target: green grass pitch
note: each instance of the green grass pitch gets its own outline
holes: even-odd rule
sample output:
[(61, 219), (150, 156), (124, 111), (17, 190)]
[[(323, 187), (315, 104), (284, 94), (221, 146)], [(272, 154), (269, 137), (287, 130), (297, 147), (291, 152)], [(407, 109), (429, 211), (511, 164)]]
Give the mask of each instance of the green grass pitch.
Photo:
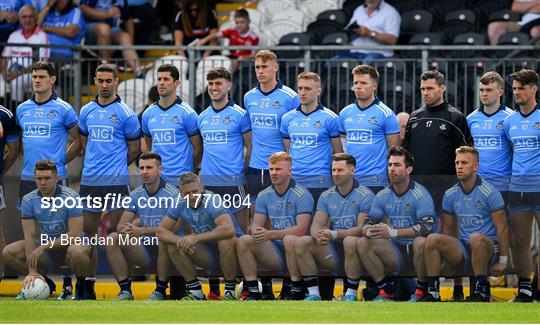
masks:
[(126, 302), (108, 301), (16, 301), (3, 298), (0, 302), (0, 322), (5, 323), (538, 323), (540, 319), (540, 309), (537, 304), (479, 303), (403, 303), (392, 302), (388, 303), (350, 302), (289, 302), (278, 301), (274, 302), (263, 301), (257, 302), (196, 302), (170, 301), (157, 302), (137, 301)]

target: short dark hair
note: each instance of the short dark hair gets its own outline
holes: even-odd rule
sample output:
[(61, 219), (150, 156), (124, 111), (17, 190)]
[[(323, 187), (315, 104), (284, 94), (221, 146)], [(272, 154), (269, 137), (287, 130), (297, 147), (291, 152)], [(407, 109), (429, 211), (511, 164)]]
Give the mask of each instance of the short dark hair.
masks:
[(235, 10), (234, 13), (234, 19), (239, 18), (244, 18), (250, 21), (249, 13), (246, 9), (240, 8), (242, 9)]
[(513, 81), (517, 81), (521, 83), (523, 85), (537, 85), (538, 83), (539, 78), (538, 74), (534, 71), (529, 69), (522, 69), (520, 70), (515, 72), (511, 74), (511, 77)]
[(31, 66), (32, 71), (39, 70), (46, 70), (50, 77), (55, 76), (56, 76), (56, 69), (53, 63), (52, 63), (48, 61), (39, 61), (35, 63)]
[(148, 99), (153, 103), (158, 101), (159, 99), (159, 95), (156, 84), (155, 85), (151, 87), (148, 92)]
[(155, 159), (158, 163), (158, 165), (161, 165), (162, 161), (162, 160), (161, 156), (157, 153), (152, 151), (147, 151), (149, 152), (144, 152), (139, 156), (139, 160), (144, 160)]
[(40, 160), (36, 162), (35, 167), (35, 171), (41, 170), (39, 171), (45, 171), (49, 170), (56, 174), (57, 172), (57, 168), (56, 163), (52, 160)]
[(169, 72), (174, 81), (179, 80), (180, 76), (178, 68), (172, 64), (163, 64), (158, 68), (157, 72)]
[(231, 74), (225, 67), (219, 66), (221, 67), (215, 67), (210, 69), (207, 74), (207, 81), (212, 80), (220, 78), (224, 78), (230, 82), (232, 79)]
[(353, 75), (360, 74), (367, 74), (371, 77), (370, 78), (374, 80), (378, 83), (379, 79), (379, 74), (377, 70), (373, 67), (369, 65), (363, 64), (357, 66), (353, 68), (352, 73)]
[(346, 164), (349, 165), (356, 167), (356, 159), (351, 155), (347, 153), (337, 153), (332, 156), (332, 161), (346, 161)]
[(95, 72), (96, 76), (98, 72), (108, 72), (112, 73), (114, 78), (116, 78), (118, 75), (118, 70), (116, 65), (115, 64), (105, 63), (100, 65), (96, 68)]
[(436, 84), (439, 86), (446, 85), (446, 81), (444, 75), (440, 72), (436, 70), (429, 70), (422, 73), (421, 78), (422, 81), (430, 80), (431, 79), (435, 79)]
[(405, 148), (398, 146), (392, 146), (388, 151), (387, 159), (388, 159), (392, 156), (403, 156), (406, 167), (410, 167), (409, 166), (413, 167), (414, 165), (414, 159), (412, 155)]

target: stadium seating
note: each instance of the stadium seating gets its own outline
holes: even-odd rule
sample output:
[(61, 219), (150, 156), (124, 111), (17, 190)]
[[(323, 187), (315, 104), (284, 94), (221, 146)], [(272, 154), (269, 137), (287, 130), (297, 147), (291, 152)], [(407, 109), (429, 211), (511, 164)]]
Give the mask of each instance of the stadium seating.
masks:
[[(311, 45), (311, 35), (306, 33), (291, 33), (281, 37), (279, 41), (278, 45)], [(292, 59), (304, 57), (303, 56), (304, 51), (300, 50), (288, 50), (286, 51), (276, 51), (276, 53), (280, 59)]]
[(316, 20), (318, 15), (325, 10), (336, 9), (339, 7), (336, 1), (332, 0), (299, 0), (297, 4), (297, 8), (304, 12), (307, 20), (309, 22)]
[(294, 21), (288, 21), (277, 21), (270, 24), (264, 27), (264, 33), (269, 39), (271, 45), (277, 44), (281, 37), (287, 34), (293, 33), (297, 33), (302, 32), (302, 26)]
[(143, 112), (146, 106), (147, 100), (147, 94), (151, 87), (152, 87), (152, 83), (148, 82), (144, 79), (140, 78), (134, 78), (136, 79), (131, 79), (120, 82), (117, 88), (117, 93), (128, 105), (134, 109), (137, 114)]
[(488, 22), (502, 21), (515, 22), (519, 21), (521, 17), (521, 15), (508, 9), (502, 9), (496, 11), (489, 14)]
[(167, 63), (172, 64), (178, 68), (180, 75), (180, 79), (182, 80), (186, 79), (188, 74), (189, 66), (187, 59), (184, 57), (176, 55), (168, 55), (155, 60), (152, 68), (146, 72), (145, 79), (148, 83), (155, 84), (155, 79), (157, 76), (157, 71), (160, 65)]
[(313, 44), (317, 45), (322, 44), (322, 41), (325, 36), (331, 34), (338, 32), (343, 31), (343, 26), (339, 23), (334, 20), (327, 19), (329, 20), (318, 20), (309, 24), (307, 28), (307, 33), (311, 34)]
[(199, 96), (205, 89), (207, 85), (206, 75), (209, 69), (215, 67), (222, 66), (229, 70), (231, 69), (232, 63), (230, 58), (223, 56), (216, 55), (214, 56), (210, 56), (201, 60), (198, 64), (196, 68), (196, 76), (195, 80), (190, 82), (196, 82), (196, 91), (195, 96)]
[(433, 14), (425, 10), (419, 9), (406, 12), (401, 16), (400, 37), (400, 43), (404, 44), (408, 43), (411, 36), (418, 33), (425, 33), (430, 31), (433, 23)]
[(473, 11), (466, 9), (459, 9), (447, 13), (444, 19), (444, 23), (439, 30), (444, 33), (445, 37), (445, 43), (450, 44), (457, 35), (465, 33), (470, 33), (475, 32), (476, 28), (476, 15)]
[(348, 22), (347, 18), (345, 14), (342, 10), (329, 10), (319, 13), (316, 19), (319, 20), (331, 20), (335, 21), (343, 26), (346, 26)]
[[(325, 36), (321, 41), (321, 45), (345, 45), (349, 44), (347, 33), (343, 32), (337, 32)], [(334, 56), (338, 51), (334, 50), (325, 50), (323, 51), (316, 51), (314, 55), (314, 57), (319, 58), (330, 58)]]

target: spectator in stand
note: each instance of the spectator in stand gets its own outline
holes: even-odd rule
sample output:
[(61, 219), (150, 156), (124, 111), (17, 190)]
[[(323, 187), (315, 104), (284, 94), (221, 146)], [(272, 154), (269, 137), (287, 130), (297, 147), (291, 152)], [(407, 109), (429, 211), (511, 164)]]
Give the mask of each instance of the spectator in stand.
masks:
[(396, 44), (399, 36), (401, 17), (397, 10), (384, 0), (366, 0), (365, 4), (361, 5), (355, 10), (351, 19), (346, 29), (352, 32), (351, 40), (351, 44), (360, 49), (338, 54), (338, 57), (352, 57), (361, 60), (363, 64), (373, 65), (373, 60), (390, 57), (394, 54), (392, 50), (361, 50), (365, 46), (388, 45), (392, 45)]
[(6, 42), (12, 32), (16, 30), (18, 23), (18, 11), (23, 5), (23, 0), (0, 0), (0, 43)]
[[(38, 16), (38, 23), (43, 31), (47, 33), (49, 40), (49, 44), (54, 45), (72, 46), (79, 45), (84, 35), (85, 25), (80, 9), (75, 7), (72, 0), (49, 0), (47, 5), (40, 12)], [(51, 48), (51, 57), (55, 57), (74, 58), (73, 50), (69, 48)]]
[[(145, 45), (149, 43), (151, 32), (154, 28), (154, 22), (157, 15), (156, 11), (152, 5), (152, 0), (129, 0), (126, 10), (126, 29), (134, 43), (138, 45)], [(136, 18), (139, 22), (139, 27), (137, 32), (134, 22)]]
[(523, 15), (520, 22), (515, 22), (497, 21), (489, 23), (487, 28), (489, 40), (491, 45), (497, 45), (498, 43), (499, 37), (508, 32), (516, 32), (518, 31), (530, 34), (532, 38), (540, 37), (540, 0), (513, 0), (511, 10)]
[[(127, 32), (120, 27), (121, 9), (124, 3), (124, 0), (116, 0), (112, 1), (102, 0), (80, 0), (80, 8), (83, 14), (87, 24), (86, 29), (86, 44), (108, 45), (115, 43), (124, 47), (133, 45), (133, 40), (128, 32)], [(122, 49), (122, 55), (128, 65), (131, 71), (135, 70), (138, 65), (138, 55), (136, 51), (132, 49)], [(102, 60), (106, 61), (112, 56), (112, 51), (108, 50), (100, 50), (99, 55)], [(118, 65), (120, 70), (123, 67)]]
[[(216, 34), (218, 30), (217, 16), (216, 12), (208, 8), (207, 2), (203, 0), (182, 0), (182, 8), (175, 17), (174, 26), (174, 45), (180, 46), (183, 45), (188, 45), (199, 39), (203, 39), (211, 34)], [(187, 57), (185, 50), (178, 50), (178, 55), (185, 57)], [(213, 54), (211, 50), (208, 50), (203, 53), (203, 58)], [(217, 40), (215, 39), (209, 41), (209, 45), (217, 45)]]
[[(256, 33), (250, 30), (250, 19), (248, 11), (244, 9), (237, 9), (234, 14), (235, 27), (225, 29), (216, 33), (213, 33), (199, 40), (196, 45), (199, 46), (203, 45), (213, 40), (220, 38), (228, 38), (230, 41), (229, 46), (242, 46), (259, 45), (259, 39)], [(230, 56), (232, 59), (248, 59), (254, 57), (254, 52), (250, 50), (230, 50)], [(239, 63), (238, 61), (234, 60), (232, 67), (233, 71), (237, 70)]]
[[(31, 66), (33, 62), (33, 51), (32, 47), (25, 47), (5, 46), (1, 56), (7, 60), (0, 60), (0, 69), (3, 79), (1, 82), (9, 83), (11, 87), (11, 99), (17, 102), (23, 102), (25, 92), (31, 84)], [(29, 44), (39, 44), (48, 45), (48, 35), (37, 26), (37, 13), (35, 8), (31, 5), (24, 5), (19, 11), (19, 22), (22, 28), (13, 32), (9, 37), (8, 43)], [(49, 49), (42, 46), (39, 50), (39, 60), (47, 60), (49, 57)]]

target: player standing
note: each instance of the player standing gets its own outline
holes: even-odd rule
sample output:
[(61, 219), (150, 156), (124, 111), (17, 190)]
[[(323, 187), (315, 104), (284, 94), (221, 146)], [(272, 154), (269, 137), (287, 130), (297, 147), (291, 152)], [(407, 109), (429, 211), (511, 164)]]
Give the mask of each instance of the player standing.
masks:
[[(84, 230), (87, 236), (96, 236), (100, 223), (102, 212), (108, 210), (111, 220), (112, 229), (115, 229), (123, 212), (120, 202), (122, 197), (129, 197), (129, 182), (130, 174), (127, 166), (136, 159), (140, 153), (140, 145), (141, 129), (135, 112), (115, 93), (119, 80), (116, 66), (111, 64), (102, 64), (96, 68), (94, 81), (98, 91), (96, 98), (81, 109), (79, 125), (85, 157), (80, 189), (80, 196), (88, 198), (83, 209), (84, 223)], [(97, 247), (93, 246), (92, 251), (92, 263), (84, 284), (78, 283), (78, 287), (85, 290), (76, 293), (76, 299), (95, 299), (94, 287), (97, 264)]]

